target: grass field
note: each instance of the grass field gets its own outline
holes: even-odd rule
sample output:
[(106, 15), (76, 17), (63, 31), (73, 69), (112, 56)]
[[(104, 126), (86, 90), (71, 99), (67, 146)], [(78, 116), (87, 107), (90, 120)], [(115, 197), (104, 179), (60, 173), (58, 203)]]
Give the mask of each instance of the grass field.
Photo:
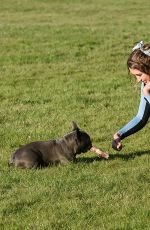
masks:
[[(49, 229), (92, 230), (98, 229), (103, 230), (148, 230), (150, 225), (150, 173), (149, 169), (150, 163), (150, 124), (136, 134), (123, 141), (124, 149), (120, 152), (115, 152), (111, 147), (112, 135), (136, 114), (138, 107), (140, 90), (138, 85), (133, 84), (126, 68), (126, 60), (135, 42), (141, 40), (150, 41), (150, 33), (149, 28), (150, 16), (149, 12), (150, 6), (149, 0), (124, 1), (118, 0), (29, 0), (0, 0), (0, 161), (0, 229), (20, 230), (24, 229), (45, 230)], [(80, 128), (89, 133), (93, 140), (94, 145), (110, 153), (110, 160), (102, 160), (95, 155), (89, 152), (78, 157), (77, 163), (64, 166), (54, 166), (39, 170), (25, 170), (8, 168), (7, 162), (12, 152), (22, 144), (37, 140), (45, 140), (58, 138), (69, 132), (72, 120), (76, 121)]]

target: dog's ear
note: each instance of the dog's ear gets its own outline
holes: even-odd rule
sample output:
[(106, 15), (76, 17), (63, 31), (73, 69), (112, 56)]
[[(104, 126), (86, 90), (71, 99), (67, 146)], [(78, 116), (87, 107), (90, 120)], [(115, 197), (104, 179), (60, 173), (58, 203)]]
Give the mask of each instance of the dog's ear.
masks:
[(76, 131), (76, 136), (77, 140), (80, 140), (80, 130), (77, 125), (73, 120), (72, 123), (72, 131)]
[(72, 131), (78, 130), (76, 131), (80, 130), (79, 129), (77, 125), (73, 120), (72, 122)]

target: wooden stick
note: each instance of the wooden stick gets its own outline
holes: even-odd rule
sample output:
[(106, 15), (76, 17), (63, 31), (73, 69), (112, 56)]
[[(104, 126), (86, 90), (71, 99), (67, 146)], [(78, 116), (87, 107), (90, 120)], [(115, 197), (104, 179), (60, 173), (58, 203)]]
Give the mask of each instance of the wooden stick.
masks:
[(92, 147), (90, 150), (90, 151), (95, 153), (100, 157), (107, 159), (109, 158), (109, 154), (100, 150), (100, 149), (93, 146)]

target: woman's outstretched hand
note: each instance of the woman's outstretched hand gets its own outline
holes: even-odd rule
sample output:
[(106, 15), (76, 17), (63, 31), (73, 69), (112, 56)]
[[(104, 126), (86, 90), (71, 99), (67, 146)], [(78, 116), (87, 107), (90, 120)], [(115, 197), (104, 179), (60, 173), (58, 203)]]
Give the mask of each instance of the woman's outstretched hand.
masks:
[(112, 148), (118, 151), (120, 151), (122, 148), (121, 139), (119, 134), (117, 133), (115, 133), (113, 137), (114, 139), (112, 142)]

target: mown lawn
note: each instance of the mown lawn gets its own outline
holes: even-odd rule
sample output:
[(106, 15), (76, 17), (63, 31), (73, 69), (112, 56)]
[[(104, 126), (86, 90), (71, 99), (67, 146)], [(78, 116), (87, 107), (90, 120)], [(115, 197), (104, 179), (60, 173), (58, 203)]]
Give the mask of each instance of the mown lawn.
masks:
[[(126, 68), (126, 60), (135, 42), (141, 40), (149, 41), (150, 35), (149, 27), (150, 17), (149, 11), (150, 7), (149, 0), (138, 1), (102, 0), (29, 0), (0, 0), (0, 148), (0, 229), (35, 229), (39, 230), (48, 229), (93, 230), (97, 229), (104, 230), (148, 230), (150, 225), (150, 155), (150, 124), (136, 134), (123, 141), (124, 149), (120, 152), (115, 152), (111, 147), (112, 135), (136, 114), (139, 101), (139, 86), (132, 82)], [(76, 121), (80, 128), (88, 132), (92, 138), (94, 145), (110, 153), (110, 160), (103, 160), (89, 152), (79, 156), (76, 163), (58, 167), (54, 166), (39, 170), (25, 170), (8, 168), (7, 163), (12, 152), (22, 144), (37, 140), (45, 140), (58, 138), (69, 132), (72, 120)]]

